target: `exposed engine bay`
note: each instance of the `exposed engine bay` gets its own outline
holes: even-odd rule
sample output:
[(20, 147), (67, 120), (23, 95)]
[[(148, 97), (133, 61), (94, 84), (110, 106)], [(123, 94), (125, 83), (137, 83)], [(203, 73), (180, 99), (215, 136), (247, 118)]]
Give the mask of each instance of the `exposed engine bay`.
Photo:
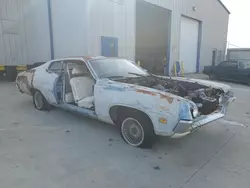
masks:
[(197, 106), (201, 115), (207, 115), (212, 113), (218, 108), (220, 101), (220, 97), (225, 92), (219, 89), (216, 89), (195, 83), (183, 81), (176, 80), (169, 78), (159, 77), (152, 75), (148, 76), (143, 76), (127, 78), (117, 80), (115, 81), (131, 84), (152, 88), (163, 91), (171, 93), (190, 100), (194, 102)]

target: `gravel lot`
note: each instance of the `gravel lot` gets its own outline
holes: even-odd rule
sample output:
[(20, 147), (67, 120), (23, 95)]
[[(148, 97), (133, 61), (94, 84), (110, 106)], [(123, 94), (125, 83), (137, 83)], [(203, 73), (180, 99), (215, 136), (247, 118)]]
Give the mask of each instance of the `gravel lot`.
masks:
[(136, 187), (147, 188), (165, 188), (169, 187), (176, 188), (201, 188), (222, 187), (233, 188), (237, 187), (248, 188), (250, 184), (250, 132), (248, 127), (250, 123), (250, 87), (236, 84), (231, 84), (236, 94), (237, 99), (230, 109), (227, 116), (223, 119), (208, 125), (191, 135), (181, 139), (173, 139), (161, 138), (152, 150), (144, 150), (131, 147), (124, 143), (115, 127), (57, 109), (47, 112), (41, 112), (34, 109), (31, 97), (19, 93), (13, 83), (0, 82), (0, 188), (7, 188), (96, 188), (100, 187), (119, 188), (132, 188)]

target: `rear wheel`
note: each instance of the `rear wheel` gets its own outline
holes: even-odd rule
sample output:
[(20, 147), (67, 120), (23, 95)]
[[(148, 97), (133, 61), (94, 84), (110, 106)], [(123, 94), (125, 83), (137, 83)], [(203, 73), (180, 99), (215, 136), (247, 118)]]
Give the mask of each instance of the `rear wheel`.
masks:
[(147, 115), (141, 112), (137, 111), (130, 110), (128, 111), (122, 112), (119, 117), (120, 131), (121, 135), (125, 142), (134, 147), (147, 148), (151, 148), (155, 140), (155, 134), (153, 128), (152, 122), (151, 121)]
[(49, 106), (48, 102), (47, 101), (40, 91), (36, 90), (35, 92), (34, 90), (33, 97), (33, 103), (36, 109), (41, 110), (41, 111), (44, 110), (48, 110)]

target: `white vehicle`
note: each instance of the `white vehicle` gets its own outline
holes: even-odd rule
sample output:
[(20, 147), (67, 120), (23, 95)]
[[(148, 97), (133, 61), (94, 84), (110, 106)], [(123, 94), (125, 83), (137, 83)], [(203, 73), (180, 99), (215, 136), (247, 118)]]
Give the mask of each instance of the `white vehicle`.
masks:
[(80, 57), (76, 58), (67, 58), (50, 61), (36, 68), (20, 73), (17, 77), (16, 83), (17, 87), (22, 93), (26, 93), (33, 96), (34, 107), (40, 110), (44, 110), (48, 109), (50, 105), (77, 112), (104, 122), (116, 125), (120, 128), (122, 138), (130, 145), (136, 147), (148, 147), (152, 145), (154, 140), (155, 135), (174, 137), (187, 135), (208, 123), (223, 117), (229, 104), (235, 99), (234, 95), (229, 86), (209, 81), (180, 78), (163, 77), (150, 74), (133, 63), (124, 59), (99, 57)]

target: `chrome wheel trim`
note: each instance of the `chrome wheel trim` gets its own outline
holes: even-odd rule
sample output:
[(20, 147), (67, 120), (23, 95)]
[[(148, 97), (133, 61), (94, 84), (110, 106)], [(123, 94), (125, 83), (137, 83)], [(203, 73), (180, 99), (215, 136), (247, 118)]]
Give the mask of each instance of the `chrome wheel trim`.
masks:
[(139, 122), (136, 119), (132, 118), (127, 118), (122, 122), (121, 129), (121, 133), (126, 142), (130, 145), (136, 147), (140, 146), (143, 143), (144, 139), (144, 132), (143, 128)]
[(34, 101), (37, 108), (38, 110), (39, 108), (39, 110), (43, 108), (44, 102), (44, 100), (42, 94), (40, 92), (36, 92), (34, 96)]

